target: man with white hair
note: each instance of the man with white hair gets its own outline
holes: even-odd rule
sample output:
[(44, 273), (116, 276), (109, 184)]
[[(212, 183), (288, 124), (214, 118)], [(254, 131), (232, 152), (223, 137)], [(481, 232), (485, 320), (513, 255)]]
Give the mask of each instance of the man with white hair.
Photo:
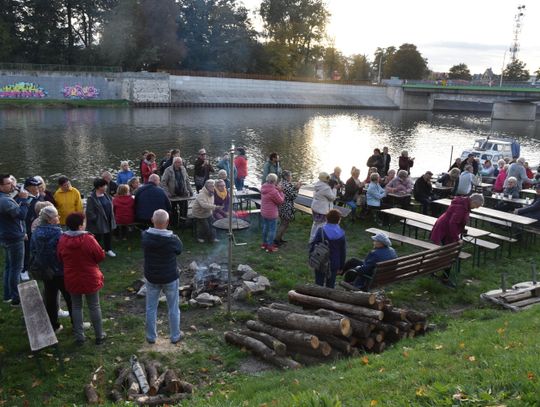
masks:
[(180, 200), (180, 198), (185, 198), (193, 196), (193, 192), (191, 187), (189, 178), (181, 157), (177, 156), (172, 159), (172, 165), (165, 169), (161, 181), (161, 185), (164, 190), (172, 202), (172, 224), (178, 224), (178, 217), (183, 218), (187, 218), (188, 205), (186, 200)]
[(138, 188), (135, 194), (135, 217), (137, 221), (149, 226), (153, 215), (156, 210), (161, 209), (171, 212), (172, 208), (171, 203), (164, 190), (160, 186), (160, 177), (156, 174), (151, 174), (146, 184)]
[(507, 173), (507, 177), (505, 182), (504, 187), (507, 187), (508, 179), (511, 177), (515, 177), (517, 181), (517, 185), (520, 191), (523, 187), (523, 183), (526, 182), (533, 184), (537, 182), (536, 180), (528, 178), (524, 164), (525, 164), (525, 158), (521, 157), (514, 163), (510, 164)]
[(152, 220), (153, 226), (142, 233), (142, 244), (144, 255), (144, 273), (146, 280), (146, 341), (150, 344), (155, 344), (157, 337), (157, 312), (160, 295), (162, 291), (165, 295), (168, 308), (168, 315), (170, 335), (169, 339), (172, 344), (177, 344), (183, 336), (180, 330), (179, 285), (179, 276), (177, 262), (177, 256), (181, 254), (183, 245), (179, 237), (167, 228), (169, 221), (169, 215), (165, 210), (159, 209), (153, 212)]

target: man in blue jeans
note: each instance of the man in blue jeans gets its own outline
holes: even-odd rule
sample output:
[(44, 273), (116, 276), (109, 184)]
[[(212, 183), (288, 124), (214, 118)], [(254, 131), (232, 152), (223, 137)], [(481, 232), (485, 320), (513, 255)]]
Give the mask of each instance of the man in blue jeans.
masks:
[(183, 338), (180, 329), (179, 290), (179, 274), (177, 268), (177, 256), (182, 252), (182, 243), (178, 236), (166, 229), (169, 223), (169, 215), (165, 210), (159, 209), (153, 213), (152, 220), (153, 226), (142, 233), (142, 244), (144, 255), (144, 273), (146, 280), (146, 341), (153, 345), (157, 338), (157, 331), (156, 324), (158, 303), (161, 291), (165, 294), (168, 307), (168, 314), (171, 344), (176, 344)]
[(18, 192), (19, 205), (10, 195), (15, 189), (9, 174), (0, 174), (0, 245), (5, 249), (5, 269), (3, 279), (4, 290), (3, 295), (3, 301), (9, 303), (13, 306), (20, 306), (20, 300), (17, 285), (18, 285), (23, 267), (24, 257), (24, 246), (25, 232), (24, 219), (26, 218), (28, 210), (28, 192), (24, 191)]

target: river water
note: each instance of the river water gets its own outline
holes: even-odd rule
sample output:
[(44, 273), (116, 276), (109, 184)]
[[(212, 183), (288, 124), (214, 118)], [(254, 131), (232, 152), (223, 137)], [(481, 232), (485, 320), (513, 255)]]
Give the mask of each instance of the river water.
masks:
[(90, 190), (91, 180), (105, 169), (116, 171), (122, 159), (129, 159), (135, 168), (142, 150), (151, 150), (160, 158), (170, 148), (179, 148), (182, 155), (190, 164), (194, 162), (198, 148), (205, 147), (214, 161), (224, 154), (234, 140), (235, 146), (246, 146), (249, 163), (248, 184), (258, 184), (264, 161), (271, 151), (279, 152), (283, 169), (292, 169), (295, 179), (309, 182), (315, 179), (319, 171), (331, 172), (337, 164), (343, 168), (343, 178), (347, 179), (352, 165), (361, 168), (361, 179), (367, 174), (366, 162), (375, 147), (388, 146), (392, 159), (391, 167), (395, 169), (400, 150), (409, 150), (409, 155), (417, 159), (411, 173), (415, 177), (427, 170), (437, 173), (448, 170), (453, 146), (453, 158), (459, 157), (465, 148), (471, 147), (475, 138), (490, 135), (502, 135), (516, 138), (521, 142), (522, 155), (532, 164), (540, 163), (540, 126), (533, 122), (491, 122), (489, 116), (475, 114), (437, 113), (412, 111), (289, 109), (160, 108), (81, 108), (77, 109), (0, 109), (0, 135), (2, 142), (2, 153), (0, 157), (0, 172), (10, 172), (20, 179), (32, 175), (41, 175), (52, 184), (59, 174), (64, 174), (73, 179), (75, 185), (86, 191)]

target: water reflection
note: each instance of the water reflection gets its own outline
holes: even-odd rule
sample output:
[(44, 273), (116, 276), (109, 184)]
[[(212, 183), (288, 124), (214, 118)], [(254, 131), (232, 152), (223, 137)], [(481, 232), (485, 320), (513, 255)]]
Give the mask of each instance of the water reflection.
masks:
[(161, 158), (169, 148), (180, 148), (182, 156), (192, 164), (199, 148), (205, 147), (214, 159), (221, 157), (234, 139), (235, 145), (247, 147), (249, 162), (249, 182), (258, 184), (263, 163), (272, 151), (279, 152), (283, 167), (293, 171), (295, 178), (308, 182), (316, 178), (318, 171), (331, 171), (339, 164), (347, 177), (352, 166), (360, 167), (363, 177), (366, 173), (366, 161), (374, 148), (388, 146), (392, 157), (392, 167), (397, 166), (397, 158), (402, 150), (417, 158), (411, 174), (418, 175), (428, 169), (437, 172), (446, 170), (451, 160), (472, 145), (474, 138), (491, 134), (515, 137), (521, 141), (523, 154), (532, 164), (540, 162), (540, 131), (535, 122), (491, 122), (489, 115), (478, 115), (413, 111), (351, 111), (304, 109), (150, 109), (133, 108), (89, 109), (0, 109), (0, 125), (3, 153), (0, 157), (0, 171), (13, 173), (19, 177), (40, 174), (51, 182), (61, 173), (71, 176), (82, 189), (89, 190), (92, 178), (106, 169), (117, 169), (120, 160), (131, 159), (135, 169), (141, 152), (149, 148)]

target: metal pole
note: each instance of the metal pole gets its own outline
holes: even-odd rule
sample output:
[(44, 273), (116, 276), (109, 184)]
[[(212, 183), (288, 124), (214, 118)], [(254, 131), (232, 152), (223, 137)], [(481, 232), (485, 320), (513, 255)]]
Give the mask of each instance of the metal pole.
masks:
[(501, 71), (500, 82), (499, 87), (502, 87), (504, 71), (505, 61), (507, 51), (505, 50), (503, 58), (503, 62)]
[(233, 168), (234, 152), (234, 141), (233, 139), (229, 153), (229, 181), (230, 185), (229, 192), (229, 208), (228, 213), (229, 223), (228, 234), (229, 232), (228, 251), (228, 279), (227, 302), (227, 312), (230, 317), (231, 309), (231, 305), (232, 275), (232, 256), (233, 238), (232, 223), (233, 201), (233, 176), (234, 172)]
[(452, 166), (453, 162), (452, 163), (453, 153), (453, 144), (451, 147), (450, 161), (449, 168)]
[(531, 263), (531, 267), (532, 281), (533, 285), (536, 285), (537, 283), (537, 277), (536, 262), (533, 260)]
[(378, 85), (380, 85), (381, 81), (381, 76), (382, 62), (384, 51), (384, 49), (382, 49), (379, 63), (378, 76)]

